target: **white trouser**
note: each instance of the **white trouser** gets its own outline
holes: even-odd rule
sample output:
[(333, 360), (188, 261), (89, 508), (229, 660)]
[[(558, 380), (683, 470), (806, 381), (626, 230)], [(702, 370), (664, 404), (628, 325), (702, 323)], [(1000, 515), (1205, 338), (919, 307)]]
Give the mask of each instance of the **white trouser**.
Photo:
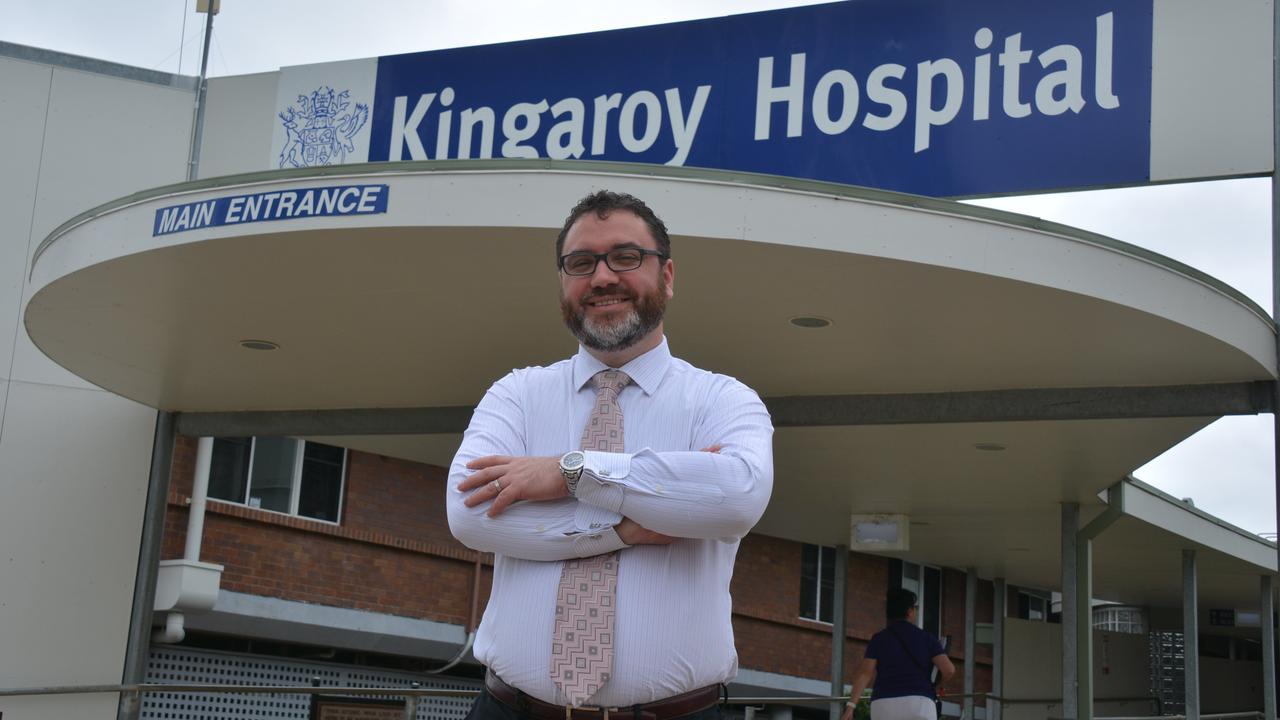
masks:
[(935, 720), (936, 714), (934, 702), (931, 698), (920, 696), (904, 696), (906, 697), (882, 698), (871, 702), (871, 720)]

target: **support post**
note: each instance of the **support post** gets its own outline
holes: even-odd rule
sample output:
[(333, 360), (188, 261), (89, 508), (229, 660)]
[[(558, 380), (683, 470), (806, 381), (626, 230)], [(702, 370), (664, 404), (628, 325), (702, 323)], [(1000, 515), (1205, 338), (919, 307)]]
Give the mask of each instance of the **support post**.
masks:
[(184, 556), (186, 560), (199, 561), (207, 502), (207, 493), (210, 475), (214, 439), (210, 437), (202, 437), (198, 441), (192, 492)]
[[(416, 720), (418, 713), (418, 709), (420, 700), (420, 696), (416, 694), (412, 694), (405, 697), (405, 705), (403, 713), (403, 720)], [(417, 690), (421, 687), (420, 683), (415, 681), (411, 683), (411, 689)]]
[(190, 181), (198, 178), (205, 115), (207, 88), (207, 74), (209, 49), (212, 38), (213, 17), (217, 12), (217, 0), (209, 0), (209, 5), (206, 9), (206, 17), (200, 74), (198, 81), (192, 133), (190, 146), (187, 179)]
[(971, 567), (966, 570), (964, 624), (965, 634), (965, 649), (963, 683), (963, 690), (964, 696), (962, 707), (962, 717), (970, 720), (974, 719), (974, 702), (976, 654), (976, 595), (977, 573), (976, 568)]
[(1125, 485), (1123, 480), (1107, 489), (1107, 508), (1078, 532), (1076, 544), (1076, 612), (1077, 694), (1078, 720), (1093, 720), (1094, 714), (1093, 681), (1092, 558), (1092, 542), (1124, 513), (1125, 499)]
[(1275, 609), (1272, 574), (1261, 575), (1261, 634), (1262, 656), (1262, 681), (1264, 705), (1264, 717), (1268, 720), (1273, 720), (1277, 717), (1275, 631), (1274, 613)]
[[(136, 686), (144, 681), (148, 657), (156, 586), (175, 435), (173, 414), (161, 411), (157, 413), (145, 511), (142, 526), (122, 684), (126, 686)], [(121, 693), (117, 714), (118, 720), (137, 720), (140, 708), (136, 693)]]
[[(844, 655), (846, 631), (846, 606), (848, 575), (848, 546), (840, 545), (835, 548), (836, 562), (834, 570), (832, 621), (831, 670), (831, 697), (839, 697), (844, 695)], [(839, 720), (843, 712), (844, 702), (838, 701), (831, 701), (829, 715), (831, 720)]]
[[(1271, 269), (1272, 291), (1273, 295), (1272, 312), (1273, 324), (1280, 320), (1280, 121), (1280, 65), (1280, 2), (1273, 2), (1273, 66), (1272, 70), (1273, 96), (1273, 171), (1271, 177)], [(1280, 401), (1280, 382), (1273, 381), (1271, 385), (1273, 414), (1273, 462), (1275, 490), (1275, 513), (1278, 531), (1280, 529), (1280, 414), (1276, 410)], [(1280, 364), (1280, 324), (1277, 324), (1276, 343), (1278, 364)], [(1280, 564), (1280, 542), (1277, 546), (1277, 559)], [(1267, 715), (1267, 720), (1275, 718), (1274, 713)], [(1273, 683), (1274, 674), (1268, 680), (1269, 685)], [(1280, 366), (1276, 372), (1280, 376)]]
[(1007, 605), (1008, 589), (1006, 579), (998, 576), (994, 581), (993, 596), (993, 635), (992, 658), (992, 694), (1001, 699), (993, 703), (988, 700), (986, 704), (988, 720), (1002, 720), (1003, 700), (1004, 695), (1003, 672), (1005, 619), (1007, 615)]
[(1077, 533), (1079, 514), (1079, 503), (1063, 503), (1061, 510), (1061, 529), (1062, 641), (1063, 660), (1062, 665), (1062, 717), (1066, 720), (1078, 720), (1077, 688), (1077, 625), (1078, 621), (1076, 584), (1077, 580)]
[(1183, 564), (1183, 627), (1184, 641), (1185, 705), (1184, 713), (1186, 720), (1200, 720), (1198, 629), (1197, 583), (1197, 565), (1196, 550), (1185, 548), (1182, 552)]

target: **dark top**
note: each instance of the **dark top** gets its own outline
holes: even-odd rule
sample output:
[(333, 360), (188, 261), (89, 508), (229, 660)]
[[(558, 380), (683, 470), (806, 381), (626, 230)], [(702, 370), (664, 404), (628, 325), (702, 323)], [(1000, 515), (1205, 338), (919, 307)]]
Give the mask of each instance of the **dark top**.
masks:
[[(895, 697), (914, 696), (935, 697), (933, 685), (930, 680), (933, 668), (932, 657), (945, 653), (938, 639), (905, 620), (895, 620), (873, 636), (866, 650), (865, 658), (877, 660), (872, 700)], [(895, 639), (895, 633), (902, 641)]]

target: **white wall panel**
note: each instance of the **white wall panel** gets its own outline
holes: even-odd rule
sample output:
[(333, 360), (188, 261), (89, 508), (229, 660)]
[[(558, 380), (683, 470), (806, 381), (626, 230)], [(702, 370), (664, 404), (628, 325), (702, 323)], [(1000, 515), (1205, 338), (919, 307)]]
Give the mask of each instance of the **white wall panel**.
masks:
[(1270, 172), (1272, 164), (1272, 3), (1268, 0), (1158, 0), (1154, 3), (1151, 152), (1151, 179), (1155, 181)]
[[(63, 222), (99, 204), (145, 189), (184, 180), (192, 114), (193, 94), (184, 90), (56, 67), (53, 73), (32, 236), (33, 248)], [(12, 375), (16, 379), (78, 387), (90, 386), (48, 360), (31, 342), (24, 331), (17, 334)]]
[(7, 717), (23, 720), (106, 720), (116, 717), (118, 702), (118, 694), (92, 694), (34, 697), (0, 698), (0, 712), (4, 712)]
[(0, 173), (0, 245), (0, 379), (9, 377), (15, 334), (24, 334), (19, 323), (24, 280), (30, 257), (30, 233), (48, 95), (52, 74), (50, 67), (0, 57), (0, 110), (5, 136), (11, 139), (5, 149), (4, 171)]
[[(1062, 624), (1008, 618), (1005, 627), (1004, 691), (1007, 696), (1015, 698), (1060, 698), (1062, 694)], [(1149, 662), (1146, 636), (1093, 631), (1094, 698), (1140, 698), (1149, 694)], [(1012, 704), (1002, 714), (1008, 720), (1040, 720), (1046, 717), (1060, 717), (1062, 708), (1060, 703)], [(1149, 703), (1142, 701), (1096, 703), (1098, 716), (1140, 716), (1149, 712)]]
[[(122, 676), (156, 412), (104, 392), (28, 383), (9, 382), (7, 408), (0, 445), (0, 549), (4, 581), (0, 583), (0, 665), (0, 683), (7, 687), (58, 684), (115, 684)], [(0, 699), (1, 711), (8, 700)]]
[(1262, 662), (1202, 657), (1200, 670), (1201, 684), (1201, 711), (1207, 713), (1221, 713), (1258, 710), (1263, 707), (1263, 675)]
[(275, 108), (279, 71), (252, 75), (210, 79), (208, 88), (204, 132), (199, 177), (204, 178), (222, 175), (268, 170), (276, 167), (271, 161), (272, 130), (280, 121)]

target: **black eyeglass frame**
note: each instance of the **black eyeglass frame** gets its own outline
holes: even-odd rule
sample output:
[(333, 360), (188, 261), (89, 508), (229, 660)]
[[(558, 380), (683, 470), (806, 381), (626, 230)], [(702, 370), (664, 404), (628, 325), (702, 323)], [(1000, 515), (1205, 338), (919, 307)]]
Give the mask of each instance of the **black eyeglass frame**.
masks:
[[(640, 268), (643, 264), (644, 258), (650, 255), (657, 256), (661, 263), (669, 259), (669, 255), (660, 251), (653, 250), (637, 247), (619, 247), (603, 253), (591, 253), (583, 251), (577, 251), (563, 255), (558, 258), (558, 269), (567, 275), (573, 277), (585, 277), (594, 274), (598, 267), (599, 263), (603, 260), (608, 268), (615, 273), (631, 272)], [(634, 267), (623, 269), (615, 268), (609, 260), (609, 256), (616, 252), (635, 252), (641, 254), (641, 262)], [(591, 257), (595, 260), (590, 271), (583, 273), (569, 273), (565, 267), (566, 260), (571, 257)]]

